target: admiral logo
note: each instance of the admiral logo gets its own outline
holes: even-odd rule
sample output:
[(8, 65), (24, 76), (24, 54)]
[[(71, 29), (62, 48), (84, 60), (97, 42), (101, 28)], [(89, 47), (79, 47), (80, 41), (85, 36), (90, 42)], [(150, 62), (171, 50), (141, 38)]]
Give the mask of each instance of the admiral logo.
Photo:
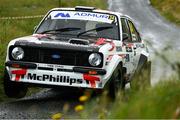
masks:
[(56, 76), (43, 74), (42, 76), (34, 74), (28, 73), (27, 75), (27, 79), (32, 80), (44, 81), (55, 82), (65, 83), (69, 83), (69, 85), (76, 84), (74, 83), (78, 84), (82, 84), (83, 82), (83, 80), (81, 79), (72, 78), (69, 76), (62, 76), (58, 75)]
[(70, 17), (70, 14), (68, 13), (64, 14), (66, 13), (59, 13), (54, 16), (55, 18), (60, 17)]

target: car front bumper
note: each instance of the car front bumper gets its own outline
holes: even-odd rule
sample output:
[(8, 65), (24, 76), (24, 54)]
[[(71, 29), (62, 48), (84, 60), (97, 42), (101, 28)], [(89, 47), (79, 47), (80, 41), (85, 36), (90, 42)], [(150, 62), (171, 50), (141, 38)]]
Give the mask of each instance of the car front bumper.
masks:
[(55, 65), (51, 65), (36, 63), (31, 63), (16, 61), (10, 61), (5, 63), (6, 67), (10, 77), (10, 80), (17, 82), (31, 83), (35, 84), (63, 86), (81, 87), (84, 88), (103, 88), (103, 77), (106, 73), (106, 70), (102, 69), (88, 68), (81, 67), (65, 66)]

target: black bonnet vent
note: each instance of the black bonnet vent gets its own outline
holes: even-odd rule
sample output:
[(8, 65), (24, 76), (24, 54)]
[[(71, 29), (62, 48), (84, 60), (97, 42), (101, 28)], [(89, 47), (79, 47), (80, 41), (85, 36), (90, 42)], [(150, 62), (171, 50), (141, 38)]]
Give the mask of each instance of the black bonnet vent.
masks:
[(70, 38), (69, 43), (74, 44), (87, 45), (89, 45), (89, 41), (88, 40), (78, 39), (71, 39)]

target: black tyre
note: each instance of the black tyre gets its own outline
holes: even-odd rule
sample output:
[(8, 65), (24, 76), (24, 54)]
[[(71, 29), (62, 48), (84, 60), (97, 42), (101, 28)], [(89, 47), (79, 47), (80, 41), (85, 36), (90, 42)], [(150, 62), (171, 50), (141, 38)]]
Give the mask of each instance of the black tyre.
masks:
[(125, 86), (125, 82), (123, 78), (123, 76), (122, 65), (118, 65), (118, 66), (114, 72), (113, 73), (110, 79), (110, 81), (108, 89), (108, 96), (109, 94), (110, 98), (115, 99), (116, 98), (118, 93), (120, 90), (124, 90)]
[(27, 92), (28, 89), (27, 88), (23, 83), (21, 83), (10, 81), (9, 74), (8, 76), (7, 70), (5, 70), (4, 75), (4, 91), (7, 96), (11, 98), (21, 98), (25, 96)]
[(140, 70), (139, 68), (139, 70), (135, 72), (135, 75), (133, 79), (130, 83), (131, 88), (134, 90), (143, 90), (151, 86), (151, 62), (147, 62), (143, 64), (141, 68)]

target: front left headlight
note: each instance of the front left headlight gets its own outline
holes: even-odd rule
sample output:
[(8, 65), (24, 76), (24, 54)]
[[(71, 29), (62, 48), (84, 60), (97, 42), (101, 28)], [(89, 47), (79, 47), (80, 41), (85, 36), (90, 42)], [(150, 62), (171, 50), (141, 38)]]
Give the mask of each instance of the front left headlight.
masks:
[(92, 66), (99, 66), (101, 64), (102, 58), (100, 55), (101, 54), (95, 53), (91, 53), (93, 54), (90, 54), (89, 58), (88, 61), (89, 59), (89, 64)]
[(20, 60), (24, 58), (24, 50), (20, 47), (17, 47), (13, 48), (13, 49), (11, 53), (12, 58), (13, 56), (13, 59), (18, 60)]

